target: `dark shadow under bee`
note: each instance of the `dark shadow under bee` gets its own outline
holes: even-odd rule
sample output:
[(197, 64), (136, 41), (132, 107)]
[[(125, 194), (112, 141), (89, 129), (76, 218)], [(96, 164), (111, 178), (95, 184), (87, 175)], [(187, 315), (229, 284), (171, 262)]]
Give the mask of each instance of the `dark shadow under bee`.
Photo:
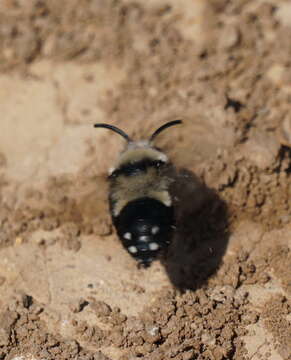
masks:
[(175, 179), (171, 191), (174, 203), (176, 222), (176, 230), (170, 246), (167, 252), (161, 260), (173, 285), (180, 290), (192, 289), (193, 290), (202, 286), (212, 274), (216, 272), (220, 264), (228, 243), (229, 234), (228, 229), (228, 213), (226, 203), (220, 198), (216, 192), (210, 189), (205, 185), (190, 171), (183, 169), (181, 170), (173, 170), (173, 178)]

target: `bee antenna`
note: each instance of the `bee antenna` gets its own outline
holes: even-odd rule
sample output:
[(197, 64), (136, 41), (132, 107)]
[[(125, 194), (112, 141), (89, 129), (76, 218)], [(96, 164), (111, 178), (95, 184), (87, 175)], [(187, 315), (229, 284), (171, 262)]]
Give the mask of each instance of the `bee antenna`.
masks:
[(115, 126), (104, 123), (97, 123), (93, 125), (95, 126), (93, 127), (98, 128), (106, 128), (115, 132), (122, 136), (127, 142), (131, 142), (132, 141), (130, 137), (123, 131)]
[(180, 124), (182, 124), (182, 120), (174, 120), (169, 122), (168, 122), (163, 125), (156, 130), (151, 136), (149, 140), (151, 143), (155, 138), (156, 136), (169, 127)]

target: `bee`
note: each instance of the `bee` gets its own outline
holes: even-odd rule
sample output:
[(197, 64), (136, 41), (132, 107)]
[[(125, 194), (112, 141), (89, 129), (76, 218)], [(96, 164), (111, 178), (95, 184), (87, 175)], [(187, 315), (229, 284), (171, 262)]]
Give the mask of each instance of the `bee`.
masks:
[(182, 120), (175, 120), (166, 123), (160, 127), (152, 134), (148, 140), (134, 141), (123, 131), (116, 127), (105, 123), (98, 123), (93, 126), (97, 128), (105, 128), (113, 131), (122, 136), (127, 142), (125, 148), (120, 155), (115, 168), (111, 169), (108, 176), (109, 186), (109, 206), (113, 224), (124, 248), (137, 260), (139, 266), (148, 267), (161, 251), (166, 249), (170, 243), (173, 235), (173, 229), (175, 228), (174, 211), (170, 190), (172, 180), (168, 173), (171, 166), (168, 157), (158, 148), (153, 145), (155, 139), (161, 132), (170, 127), (175, 125), (182, 124)]

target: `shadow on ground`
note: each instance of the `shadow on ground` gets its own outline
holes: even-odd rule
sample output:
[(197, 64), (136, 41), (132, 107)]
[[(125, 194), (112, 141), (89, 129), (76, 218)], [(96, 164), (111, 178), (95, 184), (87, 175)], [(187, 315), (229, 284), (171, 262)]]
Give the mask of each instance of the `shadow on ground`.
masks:
[(173, 285), (180, 290), (190, 289), (194, 290), (202, 286), (212, 274), (214, 274), (219, 267), (227, 246), (229, 237), (228, 226), (228, 213), (226, 203), (220, 198), (216, 192), (210, 189), (205, 185), (190, 171), (183, 169), (176, 172), (172, 193), (175, 202), (176, 216), (176, 233), (166, 256), (162, 262)]

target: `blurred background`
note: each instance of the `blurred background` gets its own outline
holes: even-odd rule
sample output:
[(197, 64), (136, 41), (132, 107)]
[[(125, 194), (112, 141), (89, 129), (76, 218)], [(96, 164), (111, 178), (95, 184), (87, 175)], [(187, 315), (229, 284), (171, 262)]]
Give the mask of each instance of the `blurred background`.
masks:
[[(0, 0), (0, 250), (0, 291), (4, 294), (0, 304), (1, 311), (13, 302), (20, 319), (25, 311), (32, 312), (22, 296), (28, 294), (45, 309), (41, 316), (46, 325), (43, 340), (28, 326), (22, 338), (16, 324), (6, 312), (2, 317), (8, 321), (0, 345), (0, 359), (12, 359), (13, 352), (26, 354), (33, 344), (40, 343), (32, 353), (50, 359), (94, 359), (106, 359), (132, 359), (138, 357), (146, 359), (181, 359), (243, 359), (243, 353), (253, 359), (287, 359), (290, 355), (290, 313), (287, 319), (287, 299), (290, 294), (290, 270), (291, 172), (291, 2), (287, 0), (69, 0)], [(170, 157), (179, 169), (186, 169), (217, 194), (220, 204), (228, 204), (222, 219), (217, 222), (220, 207), (206, 210), (195, 223), (198, 197), (197, 183), (181, 182), (187, 191), (182, 197), (184, 205), (183, 236), (191, 240), (181, 247), (178, 270), (157, 264), (147, 271), (138, 271), (118, 242), (112, 229), (107, 207), (106, 172), (113, 164), (124, 144), (116, 134), (92, 127), (98, 121), (116, 125), (137, 139), (148, 137), (160, 124), (175, 119), (183, 119), (184, 125), (163, 133), (156, 142)], [(192, 303), (209, 304), (209, 317), (199, 331), (195, 327), (182, 339), (176, 334), (177, 343), (170, 343), (170, 332), (160, 330), (174, 327), (160, 318), (167, 317), (163, 305), (166, 301), (185, 307)], [(202, 271), (203, 285), (194, 278), (201, 269), (192, 269), (200, 257), (199, 249), (202, 227), (207, 240), (224, 239), (212, 247), (206, 241), (207, 257), (217, 257), (214, 269)], [(217, 334), (213, 302), (225, 293), (233, 322), (224, 333)], [(148, 318), (133, 318), (139, 323), (125, 323), (118, 315), (137, 316), (145, 305), (156, 303), (158, 316), (146, 311)], [(178, 273), (194, 291), (180, 296), (170, 289)], [(250, 309), (242, 300), (235, 304), (228, 299), (241, 287), (253, 296)], [(236, 314), (257, 311), (259, 306), (266, 309), (263, 315), (253, 313), (248, 325)], [(85, 338), (79, 335), (81, 317), (93, 333)], [(96, 315), (108, 321), (109, 312), (112, 320), (109, 327), (96, 328)], [(49, 351), (48, 334), (56, 337), (58, 354)], [(141, 333), (149, 325), (158, 324), (160, 331), (150, 330), (150, 339)], [(182, 332), (184, 317), (176, 314), (175, 326)], [(254, 332), (254, 337), (236, 331), (247, 326)], [(74, 339), (79, 345), (66, 347), (63, 338)], [(9, 336), (12, 330), (18, 334), (18, 346)], [(110, 312), (106, 306), (119, 307), (121, 311)], [(166, 353), (176, 345), (177, 353)], [(71, 320), (78, 323), (78, 327), (69, 325)], [(138, 333), (140, 338), (133, 340), (133, 333)], [(194, 237), (198, 244), (190, 246)]]

